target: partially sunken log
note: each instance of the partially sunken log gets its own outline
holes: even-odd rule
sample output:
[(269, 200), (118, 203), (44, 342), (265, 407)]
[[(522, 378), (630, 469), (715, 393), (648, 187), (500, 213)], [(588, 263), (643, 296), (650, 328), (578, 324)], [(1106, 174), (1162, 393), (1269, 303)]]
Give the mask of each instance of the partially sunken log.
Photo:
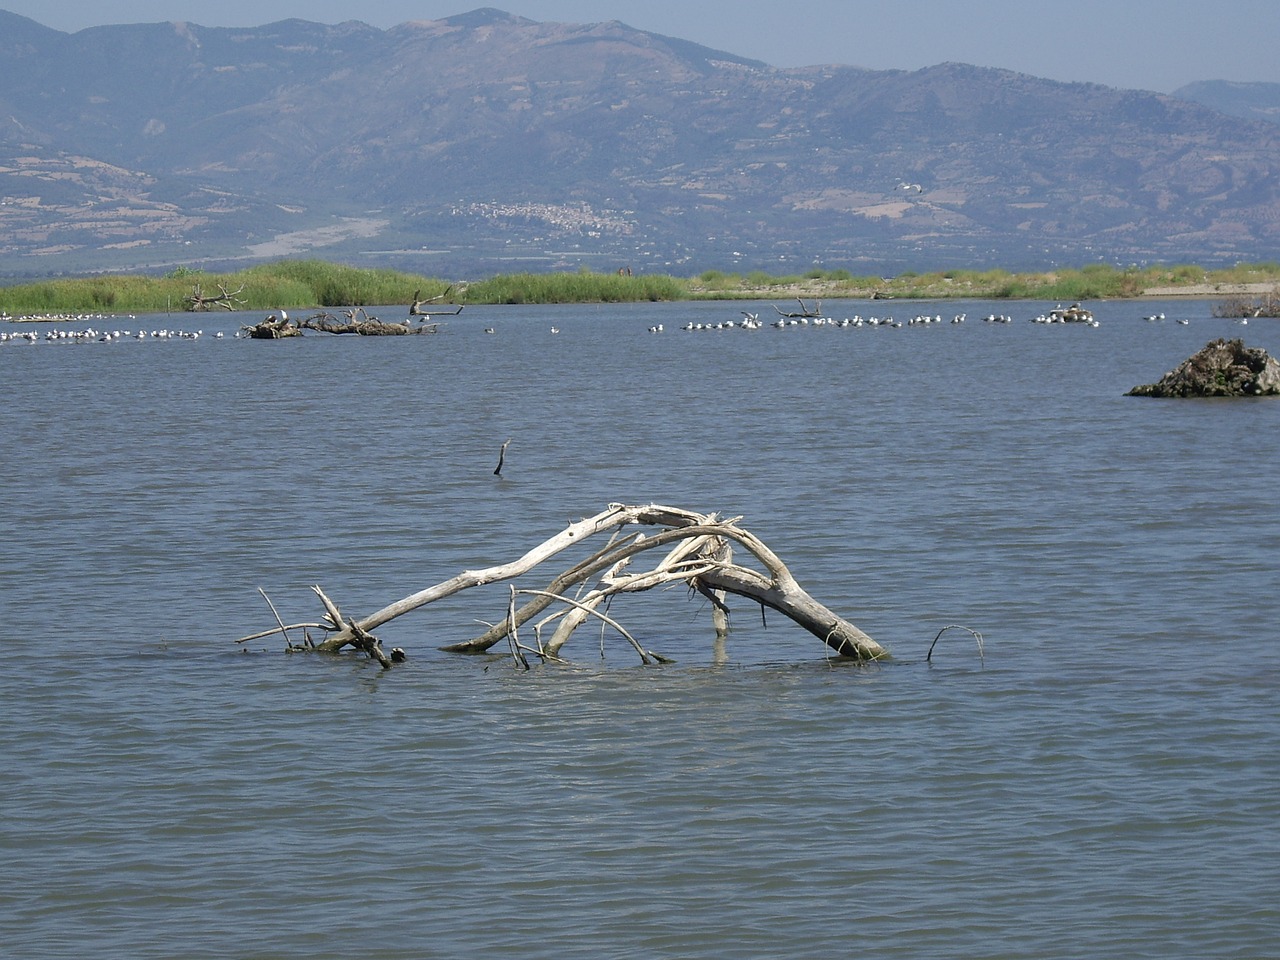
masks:
[(369, 316), (362, 307), (347, 312), (345, 322), (328, 313), (321, 313), (300, 321), (294, 321), (282, 310), (253, 325), (242, 327), (245, 336), (256, 339), (275, 339), (300, 336), (304, 329), (333, 334), (353, 334), (361, 336), (379, 336), (433, 334), (438, 331), (439, 323), (431, 322), (414, 325), (412, 319), (401, 323), (388, 323)]
[[(479, 637), (441, 648), (450, 652), (481, 653), (506, 640), (515, 661), (527, 667), (526, 652), (547, 661), (559, 659), (559, 651), (577, 627), (593, 617), (613, 629), (631, 645), (644, 663), (667, 659), (648, 650), (602, 610), (613, 596), (679, 583), (711, 600), (713, 625), (720, 640), (725, 632), (726, 595), (738, 596), (780, 612), (842, 656), (864, 661), (888, 658), (888, 651), (857, 627), (830, 610), (802, 589), (780, 558), (736, 521), (660, 505), (632, 506), (614, 503), (600, 513), (572, 524), (512, 562), (478, 570), (469, 570), (404, 598), (360, 620), (345, 617), (319, 587), (314, 587), (326, 610), (319, 622), (287, 625), (277, 616), (277, 627), (237, 640), (242, 643), (282, 633), (290, 650), (304, 649), (335, 653), (348, 645), (361, 649), (387, 667), (397, 658), (384, 655), (372, 630), (406, 613), (475, 586), (514, 580), (548, 560), (598, 534), (610, 532), (609, 541), (535, 590), (511, 588), (503, 619)], [(288, 630), (324, 629), (329, 636), (317, 643), (293, 645)], [(763, 569), (748, 568), (733, 561), (733, 546), (743, 548)], [(631, 570), (634, 560), (657, 550), (658, 560), (650, 569)], [(653, 533), (624, 533), (622, 528), (633, 525), (657, 528)], [(522, 642), (517, 631), (526, 625), (534, 634), (533, 644)], [(545, 642), (543, 630), (553, 631)]]
[(1137, 386), (1128, 392), (1128, 396), (1173, 397), (1234, 397), (1280, 395), (1280, 362), (1268, 355), (1264, 349), (1246, 347), (1241, 339), (1219, 339), (1210, 343), (1154, 384)]
[(411, 320), (393, 323), (382, 321), (367, 314), (362, 307), (346, 313), (347, 318), (344, 322), (329, 314), (319, 314), (301, 322), (300, 327), (330, 334), (353, 334), (361, 336), (394, 336), (436, 333), (439, 325), (435, 323), (426, 323), (414, 326)]

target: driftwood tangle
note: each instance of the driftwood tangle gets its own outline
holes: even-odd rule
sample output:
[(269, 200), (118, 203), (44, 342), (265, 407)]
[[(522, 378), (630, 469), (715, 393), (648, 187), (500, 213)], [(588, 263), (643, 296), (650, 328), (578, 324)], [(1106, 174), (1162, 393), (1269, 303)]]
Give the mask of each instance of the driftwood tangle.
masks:
[(822, 316), (821, 309), (821, 299), (815, 300), (813, 306), (809, 307), (802, 298), (796, 297), (801, 310), (795, 312), (785, 312), (775, 305), (774, 308), (783, 318), (813, 318)]
[(415, 290), (409, 306), (409, 317), (444, 315), (457, 315), (463, 310), (463, 304), (456, 305), (456, 309), (448, 310), (430, 310), (427, 305), (442, 302), (448, 298), (454, 288), (452, 284), (441, 294), (424, 300), (420, 298), (420, 290)]
[(184, 299), (188, 311), (203, 311), (217, 306), (230, 311), (238, 310), (244, 305), (245, 301), (237, 296), (244, 291), (244, 283), (236, 291), (227, 291), (225, 284), (218, 284), (219, 293), (215, 295), (204, 294), (200, 283), (193, 286), (193, 293)]
[(301, 336), (305, 329), (330, 334), (353, 334), (361, 336), (390, 336), (432, 334), (438, 332), (439, 322), (430, 322), (414, 325), (411, 319), (404, 322), (391, 323), (369, 316), (362, 307), (344, 312), (346, 319), (342, 320), (329, 313), (319, 313), (299, 321), (293, 320), (282, 310), (253, 325), (246, 325), (243, 329), (245, 336), (254, 339), (276, 339)]
[[(318, 586), (313, 588), (326, 609), (321, 622), (288, 625), (277, 619), (277, 627), (237, 640), (241, 643), (281, 633), (292, 650), (288, 630), (323, 629), (328, 635), (317, 644), (308, 639), (306, 649), (335, 653), (347, 646), (358, 647), (388, 667), (394, 658), (386, 656), (371, 631), (404, 614), (473, 587), (515, 580), (552, 558), (598, 535), (609, 534), (606, 542), (584, 558), (562, 570), (538, 589), (518, 589), (512, 584), (504, 619), (479, 636), (441, 649), (460, 653), (481, 653), (506, 640), (517, 662), (525, 662), (525, 652), (553, 661), (576, 628), (594, 617), (617, 631), (637, 650), (643, 663), (666, 659), (644, 648), (602, 610), (614, 596), (680, 583), (711, 601), (713, 623), (721, 640), (727, 629), (727, 595), (735, 595), (780, 612), (842, 656), (860, 660), (886, 659), (889, 652), (864, 632), (817, 601), (800, 586), (780, 558), (735, 520), (657, 504), (639, 506), (614, 503), (594, 516), (577, 521), (509, 563), (468, 571), (416, 592), (358, 620), (344, 616)], [(743, 566), (732, 559), (736, 548), (750, 555), (762, 569)], [(520, 627), (528, 627), (536, 637), (532, 646), (519, 640)], [(646, 554), (657, 559), (646, 569), (633, 569), (633, 563)], [(629, 527), (652, 528), (651, 532), (627, 531)]]
[(1214, 306), (1213, 313), (1214, 317), (1241, 318), (1280, 318), (1280, 286), (1276, 286), (1258, 296), (1243, 294), (1235, 294)]
[(1241, 339), (1219, 339), (1208, 344), (1154, 384), (1136, 386), (1127, 393), (1131, 396), (1170, 397), (1235, 397), (1280, 395), (1280, 363), (1261, 348), (1247, 348)]
[[(244, 336), (254, 339), (276, 339), (300, 336), (304, 329), (335, 335), (350, 334), (361, 336), (398, 336), (437, 333), (440, 323), (428, 320), (434, 315), (457, 315), (464, 308), (461, 304), (450, 310), (429, 310), (426, 305), (444, 301), (454, 288), (451, 284), (443, 294), (424, 300), (420, 298), (420, 291), (415, 291), (409, 306), (408, 318), (402, 322), (386, 322), (369, 315), (363, 307), (355, 307), (345, 311), (346, 322), (331, 314), (322, 312), (300, 321), (291, 320), (283, 309), (257, 323), (243, 327)], [(201, 297), (198, 285), (192, 298), (187, 298), (193, 305), (190, 309), (207, 309), (208, 305), (234, 298), (234, 294), (227, 294), (224, 288), (221, 298)], [(425, 322), (415, 325), (414, 318), (426, 318)]]

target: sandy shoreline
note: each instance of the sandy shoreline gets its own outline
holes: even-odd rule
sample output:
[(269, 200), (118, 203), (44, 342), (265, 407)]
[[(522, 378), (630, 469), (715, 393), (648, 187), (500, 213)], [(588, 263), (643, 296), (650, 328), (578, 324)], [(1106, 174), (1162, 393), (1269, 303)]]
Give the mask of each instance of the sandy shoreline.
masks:
[(1277, 291), (1277, 283), (1262, 283), (1232, 284), (1208, 284), (1184, 286), (1155, 287), (1144, 289), (1141, 295), (1145, 297), (1158, 298), (1198, 297), (1203, 298), (1223, 296), (1246, 296), (1263, 295)]
[[(1101, 299), (1206, 299), (1237, 296), (1260, 296), (1277, 291), (1280, 284), (1267, 283), (1182, 285), (1146, 288), (1132, 297), (1106, 297)], [(842, 292), (838, 284), (821, 281), (793, 285), (752, 289), (736, 289), (722, 297), (728, 300), (795, 300), (800, 297), (805, 300), (826, 299), (872, 299), (866, 294)], [(896, 294), (886, 299), (992, 299), (981, 291), (961, 295), (953, 293), (942, 297), (912, 297), (908, 294)], [(715, 291), (704, 291), (697, 295), (702, 298), (715, 299)]]
[[(1270, 293), (1280, 293), (1280, 284), (1271, 282), (1236, 284), (1204, 284), (1167, 286), (1146, 288), (1133, 297), (1106, 297), (1100, 299), (1206, 299), (1237, 296), (1261, 296)], [(828, 298), (833, 299), (870, 299), (869, 295), (840, 292), (839, 284), (828, 281), (816, 281), (779, 287), (735, 290), (724, 299), (750, 299), (773, 300), (802, 298), (808, 300)], [(923, 297), (919, 299), (991, 299), (981, 292), (961, 295), (953, 294), (942, 297)], [(906, 294), (895, 294), (891, 299), (917, 299)], [(710, 290), (699, 295), (708, 298), (714, 298)]]

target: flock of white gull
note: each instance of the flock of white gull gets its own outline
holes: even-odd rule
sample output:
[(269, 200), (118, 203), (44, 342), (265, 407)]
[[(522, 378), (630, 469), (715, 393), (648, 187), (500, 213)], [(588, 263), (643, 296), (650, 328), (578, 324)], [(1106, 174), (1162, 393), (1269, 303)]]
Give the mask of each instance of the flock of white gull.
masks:
[[(84, 323), (82, 328), (53, 327), (42, 330), (0, 331), (0, 344), (11, 343), (61, 342), (66, 343), (111, 342), (122, 340), (200, 340), (204, 331), (184, 331), (168, 329), (100, 329), (94, 324), (121, 320), (125, 318), (97, 315), (49, 315), (12, 317), (0, 312), (0, 321)], [(966, 313), (954, 314), (948, 322), (939, 314), (918, 314), (905, 321), (896, 320), (893, 316), (853, 316), (839, 319), (827, 316), (782, 315), (770, 322), (762, 321), (757, 313), (743, 312), (742, 319), (713, 322), (688, 322), (682, 326), (683, 331), (754, 330), (770, 326), (780, 329), (795, 327), (879, 327), (898, 328), (948, 323), (961, 324), (967, 321)], [(1062, 309), (1036, 315), (1029, 321), (1041, 324), (1071, 323), (1096, 327), (1100, 324), (1089, 313), (1085, 319), (1064, 319)], [(981, 318), (984, 323), (1008, 324), (1014, 321), (1009, 315), (993, 313)], [(1142, 318), (1150, 323), (1166, 320), (1163, 312)], [(659, 324), (648, 327), (650, 333), (664, 333), (664, 325)], [(1175, 321), (1182, 326), (1188, 324), (1189, 320), (1181, 317)], [(211, 338), (224, 339), (223, 332), (214, 332)], [(1241, 318), (1236, 323), (1247, 324), (1247, 319)], [(241, 337), (239, 331), (232, 337)]]
[[(741, 330), (756, 330), (769, 326), (780, 329), (795, 327), (884, 327), (893, 328), (922, 326), (946, 323), (961, 324), (967, 321), (967, 314), (959, 312), (946, 321), (941, 314), (918, 314), (904, 321), (898, 320), (892, 316), (846, 317), (784, 315), (767, 322), (760, 319), (758, 314), (743, 311), (743, 319), (712, 322), (687, 322), (681, 329), (685, 331)], [(1030, 322), (1038, 324), (1065, 324), (1098, 327), (1099, 323), (1090, 313), (1074, 306), (1066, 309), (1060, 307), (1029, 318)], [(992, 313), (981, 318), (983, 323), (1008, 324), (1014, 322), (1010, 315)], [(1142, 317), (1149, 323), (1164, 322), (1167, 316), (1163, 312)], [(650, 333), (661, 333), (665, 330), (661, 323), (648, 328)], [(1191, 321), (1186, 318), (1176, 318), (1177, 325), (1188, 325)], [(1234, 322), (1247, 325), (1247, 319), (1241, 318)]]
[[(947, 322), (941, 314), (918, 314), (904, 321), (896, 319), (892, 316), (860, 316), (837, 318), (828, 316), (784, 315), (768, 322), (761, 320), (758, 314), (744, 311), (742, 319), (713, 322), (690, 322), (683, 325), (682, 331), (728, 330), (733, 329), (755, 330), (770, 326), (779, 329), (794, 327), (880, 327), (897, 328), (947, 323), (962, 324), (968, 319), (965, 313), (955, 314)], [(1090, 315), (1085, 319), (1073, 320), (1065, 319), (1061, 310), (1043, 313), (1031, 318), (1031, 322), (1045, 324), (1070, 323), (1098, 327), (1098, 322)], [(1010, 315), (993, 313), (981, 318), (984, 323), (1008, 324), (1014, 322)], [(650, 333), (664, 333), (663, 324), (648, 327)]]
[[(127, 318), (96, 314), (31, 315), (12, 317), (5, 313), (0, 313), (0, 321), (86, 324), (82, 327), (52, 327), (41, 330), (0, 331), (0, 343), (35, 343), (40, 342), (63, 343), (112, 342), (122, 340), (200, 340), (204, 335), (203, 330), (187, 331), (168, 329), (141, 329), (99, 328), (98, 324), (121, 322)], [(219, 340), (224, 337), (223, 332), (215, 332), (212, 337)], [(136, 321), (136, 316), (130, 315), (127, 320)]]

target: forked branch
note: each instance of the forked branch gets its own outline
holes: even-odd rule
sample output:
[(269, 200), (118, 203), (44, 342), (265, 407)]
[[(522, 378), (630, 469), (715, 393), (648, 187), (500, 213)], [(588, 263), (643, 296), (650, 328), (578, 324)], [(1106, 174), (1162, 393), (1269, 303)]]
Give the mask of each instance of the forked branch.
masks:
[(430, 304), (440, 303), (448, 299), (453, 289), (452, 284), (441, 294), (425, 299), (420, 298), (420, 290), (415, 290), (409, 306), (409, 317), (443, 315), (458, 315), (462, 310), (464, 305), (458, 304), (454, 310), (432, 310), (428, 308)]

